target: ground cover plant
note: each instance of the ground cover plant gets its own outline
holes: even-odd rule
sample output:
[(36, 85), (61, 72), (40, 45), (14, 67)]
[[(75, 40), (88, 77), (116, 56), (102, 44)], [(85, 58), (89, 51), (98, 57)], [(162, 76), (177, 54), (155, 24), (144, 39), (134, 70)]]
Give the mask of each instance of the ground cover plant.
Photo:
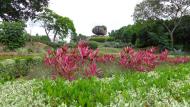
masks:
[[(189, 81), (190, 69), (189, 64), (181, 64), (177, 66), (168, 64), (160, 66), (153, 71), (145, 73), (134, 72), (124, 72), (120, 75), (116, 75), (108, 78), (103, 78), (79, 79), (72, 82), (61, 78), (54, 80), (28, 80), (28, 81), (20, 79), (16, 81), (12, 82), (8, 82), (0, 85), (0, 106), (27, 106), (27, 105), (44, 107), (69, 106), (82, 106), (86, 107), (91, 106), (114, 106), (127, 107), (125, 106), (134, 107), (139, 106), (143, 107), (146, 106), (151, 107), (149, 106), (159, 107), (163, 106), (168, 107), (188, 107), (190, 103), (189, 100), (189, 87)], [(120, 72), (119, 70), (114, 72)]]

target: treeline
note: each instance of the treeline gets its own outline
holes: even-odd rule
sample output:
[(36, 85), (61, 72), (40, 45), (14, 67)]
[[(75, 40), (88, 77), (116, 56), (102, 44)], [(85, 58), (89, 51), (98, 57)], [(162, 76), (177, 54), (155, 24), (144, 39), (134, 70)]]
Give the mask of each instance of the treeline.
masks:
[[(163, 24), (164, 23), (165, 23), (171, 27), (171, 28), (174, 27), (173, 22), (173, 20), (141, 20), (134, 23), (136, 24), (125, 26), (117, 30), (112, 30), (109, 34), (109, 36), (114, 38), (116, 41), (120, 41), (126, 43), (131, 44), (138, 48), (144, 48), (148, 47), (153, 46), (159, 47), (161, 50), (166, 49), (171, 49), (171, 44), (170, 46), (171, 41), (170, 39), (170, 35), (167, 29)], [(174, 33), (174, 48), (177, 49), (181, 49), (185, 51), (189, 51), (190, 49), (190, 17), (188, 14), (187, 16), (183, 16), (181, 19), (181, 23), (180, 24), (177, 28)]]

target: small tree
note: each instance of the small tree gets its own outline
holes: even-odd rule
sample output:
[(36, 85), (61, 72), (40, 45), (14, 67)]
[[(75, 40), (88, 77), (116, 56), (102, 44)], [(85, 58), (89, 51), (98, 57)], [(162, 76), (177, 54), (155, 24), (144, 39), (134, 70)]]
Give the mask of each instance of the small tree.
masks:
[(45, 9), (45, 11), (39, 15), (35, 21), (36, 22), (40, 22), (42, 27), (43, 27), (47, 36), (50, 37), (50, 33), (52, 33), (54, 35), (53, 39), (54, 43), (57, 36), (58, 34), (62, 40), (64, 38), (70, 33), (73, 34), (75, 33), (75, 29), (72, 19), (71, 21), (68, 17), (64, 17), (57, 14), (51, 10), (49, 9)]
[(13, 50), (17, 48), (19, 48), (23, 46), (24, 46), (26, 39), (25, 35), (24, 34), (24, 29), (26, 25), (22, 22), (5, 22), (5, 21), (1, 23), (0, 26), (0, 41), (4, 46), (5, 44), (7, 48), (11, 50)]
[(167, 24), (166, 21), (163, 21), (163, 25), (168, 31), (170, 35), (171, 47), (172, 48), (173, 48), (174, 42), (174, 33), (177, 27), (180, 25), (182, 16), (189, 14), (190, 14), (190, 0), (145, 0), (138, 4), (137, 4), (135, 9), (134, 16), (133, 14), (135, 20), (145, 20), (149, 19), (160, 20), (173, 20), (173, 25), (175, 25), (171, 27), (170, 24)]

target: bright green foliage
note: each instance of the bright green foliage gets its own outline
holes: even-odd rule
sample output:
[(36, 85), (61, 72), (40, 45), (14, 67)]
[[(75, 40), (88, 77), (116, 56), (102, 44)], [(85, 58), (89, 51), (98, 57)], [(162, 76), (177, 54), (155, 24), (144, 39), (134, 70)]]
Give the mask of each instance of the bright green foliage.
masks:
[(24, 81), (25, 80), (21, 80), (13, 82), (8, 82), (2, 85), (0, 85), (0, 106), (3, 107), (26, 107), (30, 106), (35, 107), (50, 107), (50, 105), (45, 103), (50, 98), (47, 98), (42, 94), (38, 92), (37, 91), (38, 88), (41, 87), (41, 83), (36, 80)]
[(0, 82), (2, 82), (16, 79), (17, 78), (22, 76), (26, 76), (31, 68), (31, 66), (40, 64), (41, 62), (42, 64), (42, 59), (37, 57), (22, 57), (24, 58), (20, 57), (22, 58), (8, 59), (4, 60), (0, 62)]
[(90, 38), (90, 42), (91, 41), (101, 42), (101, 43), (114, 41), (114, 38), (106, 36), (97, 36), (99, 37), (94, 37)]
[(0, 44), (1, 42), (4, 46), (5, 44), (7, 48), (11, 50), (13, 50), (17, 48), (23, 47), (25, 44), (26, 38), (24, 34), (24, 29), (26, 25), (22, 22), (6, 22), (4, 21), (0, 23)]
[[(42, 80), (18, 80), (11, 82), (7, 82), (3, 84), (0, 84), (0, 106), (12, 106), (17, 107), (30, 105), (35, 106), (45, 107), (66, 106), (87, 106), (93, 107), (100, 106), (135, 107), (142, 107), (146, 106), (153, 107), (176, 107), (189, 107), (190, 101), (189, 102), (190, 96), (189, 97), (190, 91), (189, 92), (190, 84), (189, 86), (190, 79), (190, 63), (182, 64), (177, 66), (173, 65), (163, 64), (153, 71), (149, 72), (141, 72), (127, 71), (120, 69), (115, 69), (115, 67), (111, 65), (108, 67), (104, 66), (108, 73), (107, 77), (102, 78), (98, 78), (80, 79), (73, 81), (67, 81), (59, 78), (55, 80), (48, 80), (50, 79)], [(109, 75), (110, 73), (115, 75)]]
[(88, 45), (90, 49), (97, 49), (98, 47), (98, 43), (94, 41), (88, 41)]
[(50, 97), (50, 105), (53, 106), (64, 105), (71, 106), (99, 106), (97, 105), (106, 106), (128, 106), (132, 107), (137, 106), (152, 106), (156, 107), (165, 106), (169, 106), (174, 104), (176, 106), (189, 106), (189, 82), (190, 82), (189, 77), (190, 71), (189, 64), (183, 64), (185, 65), (180, 65), (176, 67), (167, 65), (160, 66), (159, 68), (154, 71), (148, 73), (130, 72), (123, 73), (110, 78), (106, 78), (100, 79), (93, 78), (86, 80), (82, 79), (71, 82), (60, 79), (54, 81), (48, 80), (43, 81), (43, 86), (40, 90), (41, 93), (45, 93), (46, 97)]
[(37, 42), (43, 42), (41, 43), (51, 42), (50, 38), (48, 36), (44, 35), (37, 35), (35, 36), (30, 36), (28, 39), (28, 41)]

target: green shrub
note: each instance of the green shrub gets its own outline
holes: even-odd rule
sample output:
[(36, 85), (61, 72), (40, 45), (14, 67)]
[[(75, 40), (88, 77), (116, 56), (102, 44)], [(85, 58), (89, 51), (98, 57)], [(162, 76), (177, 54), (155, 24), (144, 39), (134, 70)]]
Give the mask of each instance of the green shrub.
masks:
[(127, 46), (131, 46), (132, 45), (121, 42), (105, 42), (104, 45), (104, 47), (108, 47), (117, 48), (122, 48)]
[(97, 49), (98, 47), (98, 43), (94, 41), (89, 41), (88, 44), (90, 49)]
[(50, 38), (47, 36), (42, 36), (44, 35), (40, 36), (36, 35), (37, 36), (30, 36), (28, 39), (28, 41), (39, 42), (46, 43), (47, 42), (51, 42)]
[(4, 45), (5, 45), (7, 49), (12, 50), (16, 49), (17, 48), (23, 47), (25, 45), (26, 37), (24, 34), (24, 29), (26, 25), (25, 26), (24, 22), (7, 22), (3, 21), (0, 25), (0, 42)]
[(43, 89), (42, 93), (45, 92), (45, 95), (49, 95), (47, 96), (51, 98), (51, 106), (57, 106), (63, 103), (67, 105), (68, 106), (72, 105), (77, 106), (88, 107), (92, 107), (97, 105), (97, 103), (100, 103), (104, 105), (108, 105), (114, 98), (113, 96), (109, 96), (113, 93), (114, 93), (114, 89), (112, 89), (110, 85), (97, 80), (93, 78), (94, 79), (84, 80), (79, 80), (78, 82), (74, 82), (71, 84), (61, 79), (58, 79), (53, 82), (49, 80), (47, 80), (43, 81)]
[(1, 61), (0, 64), (0, 82), (2, 82), (16, 79), (17, 78), (22, 76), (26, 76), (29, 71), (31, 67), (31, 66), (40, 64), (41, 62), (42, 64), (42, 59), (37, 57), (31, 58), (33, 57), (23, 57), (25, 58), (19, 57), (21, 58), (12, 59), (8, 59), (4, 61)]
[(115, 40), (111, 37), (105, 36), (100, 37), (102, 36), (98, 37), (94, 37), (90, 38), (90, 41), (103, 42), (109, 41), (113, 41)]
[(69, 48), (75, 48), (77, 44), (73, 42), (71, 42), (68, 44)]

